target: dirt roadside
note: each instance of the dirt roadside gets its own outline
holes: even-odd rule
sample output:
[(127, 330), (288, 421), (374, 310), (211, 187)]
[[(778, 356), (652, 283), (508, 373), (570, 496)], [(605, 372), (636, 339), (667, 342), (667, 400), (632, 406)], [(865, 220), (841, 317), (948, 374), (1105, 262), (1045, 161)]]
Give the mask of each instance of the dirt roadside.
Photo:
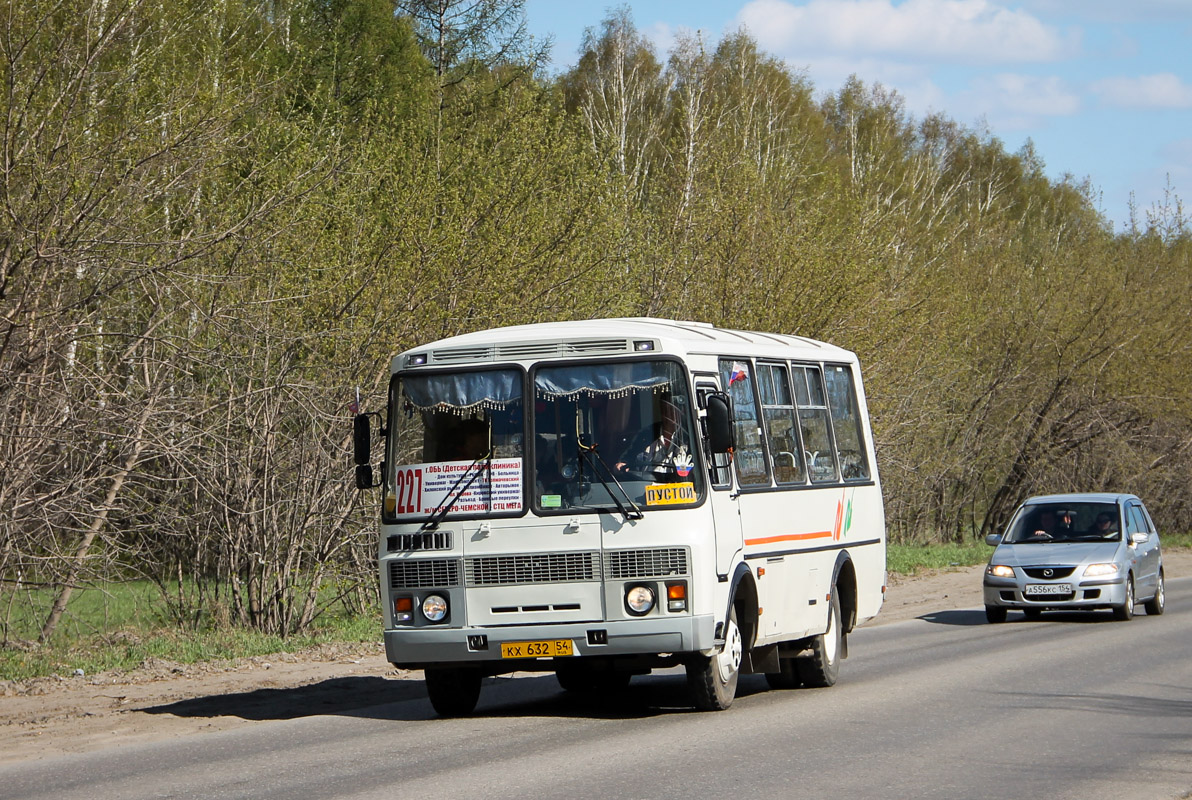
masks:
[[(422, 696), (421, 673), (395, 670), (385, 660), (382, 645), (376, 644), (326, 646), (300, 653), (188, 665), (157, 661), (132, 671), (0, 683), (0, 764), (230, 729), (266, 721), (340, 712), (368, 705)], [(884, 610), (870, 625), (880, 625), (912, 619), (937, 611), (981, 606), (981, 566), (891, 579)], [(1164, 553), (1165, 570), (1169, 578), (1192, 576), (1192, 549)]]

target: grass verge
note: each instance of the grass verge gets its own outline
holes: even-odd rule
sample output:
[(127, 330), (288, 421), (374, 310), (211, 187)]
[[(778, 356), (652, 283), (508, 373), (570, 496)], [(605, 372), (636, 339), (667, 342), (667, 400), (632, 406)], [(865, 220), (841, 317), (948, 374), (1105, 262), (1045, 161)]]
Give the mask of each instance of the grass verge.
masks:
[[(71, 637), (60, 637), (49, 646), (0, 647), (0, 680), (21, 680), (52, 675), (69, 675), (80, 669), (89, 674), (101, 671), (135, 669), (153, 658), (184, 664), (300, 651), (319, 644), (375, 642), (380, 640), (382, 626), (378, 615), (330, 617), (319, 627), (306, 634), (286, 638), (227, 625), (192, 631), (168, 626), (143, 585), (133, 584), (124, 586), (108, 584), (99, 599), (96, 592), (80, 592), (69, 608), (78, 625)], [(887, 551), (887, 569), (891, 573), (910, 576), (923, 571), (969, 566), (985, 562), (993, 550), (982, 541), (968, 544), (889, 544)], [(1192, 548), (1192, 532), (1163, 535), (1164, 549)]]

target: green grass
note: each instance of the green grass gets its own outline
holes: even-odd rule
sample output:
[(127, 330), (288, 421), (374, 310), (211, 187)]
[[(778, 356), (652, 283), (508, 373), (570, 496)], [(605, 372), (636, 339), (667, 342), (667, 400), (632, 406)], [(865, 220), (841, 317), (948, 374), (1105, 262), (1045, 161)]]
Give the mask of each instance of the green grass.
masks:
[(307, 634), (283, 638), (275, 635), (234, 627), (195, 631), (184, 631), (157, 626), (144, 629), (127, 628), (104, 634), (81, 637), (67, 644), (0, 649), (0, 679), (19, 680), (56, 674), (68, 675), (81, 668), (86, 674), (107, 670), (127, 670), (136, 668), (153, 658), (185, 664), (298, 651), (315, 645), (332, 642), (374, 642), (380, 639), (381, 623), (379, 616), (375, 619), (367, 616), (333, 618)]
[[(106, 670), (130, 670), (153, 658), (185, 664), (298, 651), (318, 644), (380, 642), (382, 625), (379, 614), (325, 616), (310, 633), (284, 638), (209, 620), (190, 631), (170, 622), (159, 589), (146, 582), (129, 582), (78, 592), (72, 599), (58, 635), (46, 646), (0, 648), (0, 680), (20, 680), (56, 674), (69, 675), (79, 668), (88, 674)], [(967, 544), (889, 544), (887, 552), (887, 571), (908, 576), (926, 570), (956, 568), (984, 563), (993, 549), (980, 541)], [(18, 596), (9, 610), (10, 639), (34, 640), (52, 596), (30, 592)], [(1168, 550), (1192, 548), (1192, 533), (1163, 535), (1163, 547)]]
[(993, 550), (981, 540), (980, 542), (965, 544), (939, 544), (923, 545), (889, 544), (887, 550), (887, 572), (905, 575), (913, 575), (924, 570), (969, 566), (986, 562)]

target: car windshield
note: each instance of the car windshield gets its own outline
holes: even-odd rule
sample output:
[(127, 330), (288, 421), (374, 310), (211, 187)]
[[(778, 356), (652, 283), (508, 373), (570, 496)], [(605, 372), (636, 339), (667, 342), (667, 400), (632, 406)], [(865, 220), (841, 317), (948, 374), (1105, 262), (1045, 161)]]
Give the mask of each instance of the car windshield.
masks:
[(1120, 541), (1122, 528), (1118, 508), (1115, 503), (1092, 502), (1048, 502), (1024, 505), (1016, 514), (1003, 541), (1007, 543), (1048, 543), (1072, 541)]
[(687, 382), (679, 364), (668, 361), (620, 361), (541, 367), (534, 374), (534, 409), (532, 430), (534, 439), (533, 504), (540, 512), (616, 509), (630, 517), (642, 511), (695, 503), (703, 494), (703, 477), (695, 462), (697, 446)]

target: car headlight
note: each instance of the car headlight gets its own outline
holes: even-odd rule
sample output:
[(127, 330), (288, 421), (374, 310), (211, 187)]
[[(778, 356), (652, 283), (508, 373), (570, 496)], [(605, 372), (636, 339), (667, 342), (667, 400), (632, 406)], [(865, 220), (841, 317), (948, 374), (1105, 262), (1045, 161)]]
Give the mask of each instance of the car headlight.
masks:
[(626, 606), (630, 613), (639, 616), (647, 614), (655, 605), (655, 592), (651, 587), (644, 585), (634, 585), (627, 590), (625, 600)]
[(447, 617), (448, 611), (448, 604), (446, 599), (440, 595), (434, 594), (427, 596), (422, 603), (422, 611), (423, 615), (429, 622), (436, 623), (443, 621)]
[(1087, 577), (1105, 576), (1116, 575), (1119, 571), (1118, 565), (1113, 563), (1099, 563), (1093, 564), (1086, 567), (1083, 574)]
[(990, 564), (987, 569), (987, 574), (991, 576), (1005, 578), (1013, 578), (1015, 575), (1013, 568), (1007, 565), (998, 565)]

